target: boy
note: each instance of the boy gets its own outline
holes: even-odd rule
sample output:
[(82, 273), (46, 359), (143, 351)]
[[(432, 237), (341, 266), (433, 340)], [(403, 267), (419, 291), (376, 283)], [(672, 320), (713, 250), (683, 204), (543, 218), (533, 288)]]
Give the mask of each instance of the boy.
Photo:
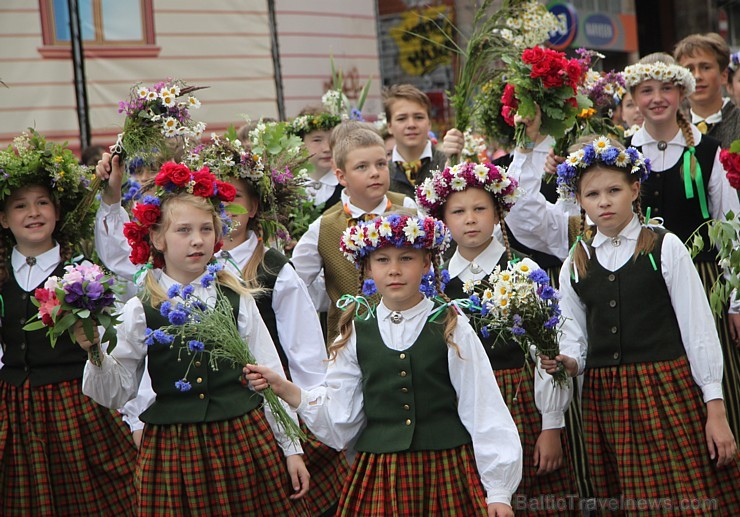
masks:
[(392, 86), (384, 91), (383, 99), (389, 134), (393, 136), (396, 142), (389, 167), (390, 171), (390, 190), (412, 197), (415, 193), (415, 186), (421, 183), (434, 170), (443, 170), (447, 161), (447, 155), (433, 146), (428, 136), (431, 126), (431, 102), (424, 93), (412, 85), (401, 84)]
[(729, 148), (732, 142), (740, 137), (740, 110), (727, 98), (723, 98), (722, 86), (727, 84), (730, 50), (724, 39), (716, 33), (688, 35), (675, 46), (674, 55), (677, 62), (691, 71), (696, 81), (696, 90), (689, 98), (692, 122), (700, 131), (721, 141), (722, 148)]
[(340, 238), (348, 226), (401, 206), (415, 208), (414, 202), (402, 195), (388, 192), (390, 179), (383, 140), (374, 129), (366, 124), (355, 122), (347, 122), (336, 127), (332, 136), (334, 144), (332, 151), (338, 183), (346, 189), (342, 194), (345, 202), (337, 204), (312, 223), (293, 250), (292, 261), (298, 274), (307, 285), (311, 285), (324, 268), (325, 272), (326, 290), (330, 299), (327, 330), (329, 342), (333, 342), (338, 333), (337, 325), (340, 313), (335, 304), (341, 295), (357, 293), (357, 271), (351, 263), (345, 259), (339, 247)]

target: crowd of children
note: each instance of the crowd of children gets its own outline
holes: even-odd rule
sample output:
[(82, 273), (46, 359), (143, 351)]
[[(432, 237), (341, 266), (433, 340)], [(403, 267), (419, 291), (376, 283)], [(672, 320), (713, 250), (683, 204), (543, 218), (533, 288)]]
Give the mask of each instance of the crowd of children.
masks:
[[(268, 158), (251, 154), (248, 138), (225, 135), (187, 147), (180, 157), (150, 161), (136, 171), (141, 190), (127, 196), (124, 157), (104, 152), (94, 165), (102, 187), (96, 213), (79, 214), (90, 183), (70, 152), (31, 131), (0, 155), (0, 319), (0, 515), (349, 515), (577, 515), (594, 511), (632, 513), (655, 507), (667, 515), (740, 515), (739, 467), (736, 438), (740, 432), (740, 300), (726, 299), (724, 314), (713, 315), (707, 299), (712, 285), (723, 274), (705, 222), (740, 213), (740, 199), (728, 180), (718, 154), (740, 136), (740, 110), (721, 90), (733, 91), (736, 62), (722, 37), (710, 34), (689, 36), (676, 45), (675, 56), (652, 54), (623, 70), (627, 88), (619, 106), (623, 135), (587, 135), (564, 156), (555, 156), (552, 136), (543, 133), (542, 114), (517, 118), (531, 143), (494, 163), (456, 163), (466, 141), (462, 131), (450, 130), (439, 147), (431, 142), (431, 101), (412, 85), (395, 85), (384, 90), (385, 130), (317, 108), (307, 108), (287, 125), (287, 133), (299, 138), (310, 157), (309, 178), (271, 173)], [(480, 323), (485, 301), (471, 302), (468, 288), (511, 266), (526, 271), (545, 270), (561, 293), (560, 353), (550, 357)], [(116, 347), (77, 324), (53, 346), (45, 331), (24, 329), (37, 312), (33, 293), (72, 264), (97, 258), (121, 281)], [(220, 335), (190, 341), (165, 333), (193, 303), (225, 308), (255, 364), (238, 364), (215, 353)], [(317, 214), (300, 238), (280, 247), (280, 231), (305, 201)], [(693, 259), (684, 244), (697, 231), (705, 240)], [(287, 432), (285, 418), (303, 430), (300, 441)], [(264, 403), (267, 389), (284, 402)], [(554, 383), (553, 375), (566, 371), (566, 382)]]

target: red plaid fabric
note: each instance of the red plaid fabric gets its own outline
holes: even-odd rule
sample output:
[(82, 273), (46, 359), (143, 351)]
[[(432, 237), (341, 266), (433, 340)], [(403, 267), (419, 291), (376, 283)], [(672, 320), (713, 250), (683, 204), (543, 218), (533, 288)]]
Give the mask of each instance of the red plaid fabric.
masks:
[[(693, 380), (687, 358), (683, 356), (676, 360), (587, 369), (584, 376), (583, 399), (584, 436), (588, 451), (590, 472), (597, 498), (624, 498), (623, 508), (629, 513), (629, 504), (635, 505), (643, 501), (653, 504), (664, 504), (661, 515), (740, 515), (740, 492), (737, 487), (740, 476), (740, 463), (719, 469), (713, 466), (708, 453), (705, 436), (706, 413), (700, 390)], [(716, 510), (712, 513), (704, 504), (711, 504), (716, 501)], [(682, 508), (683, 502), (696, 503)], [(665, 507), (666, 501), (670, 501), (671, 509)]]
[[(537, 468), (533, 466), (534, 449), (542, 427), (542, 418), (536, 406), (534, 398), (534, 379), (530, 363), (523, 368), (496, 370), (495, 375), (500, 391), (518, 429), (523, 451), (523, 463), (522, 480), (512, 499), (512, 504), (517, 514), (542, 515), (568, 515), (572, 513), (567, 511), (559, 514), (556, 510), (557, 506), (547, 505), (548, 500), (567, 501), (577, 504), (577, 490), (574, 474), (568, 459), (569, 448), (565, 433), (561, 431), (561, 443), (564, 455), (564, 467), (545, 476), (536, 476)], [(520, 512), (526, 508), (526, 512)]]
[(310, 516), (304, 500), (293, 501), (288, 498), (293, 492), (283, 456), (261, 409), (256, 409), (243, 416), (225, 421), (193, 424), (151, 425), (145, 428), (137, 466), (137, 487), (139, 497), (137, 515), (145, 516), (180, 515), (249, 515)]
[(133, 481), (136, 452), (129, 430), (118, 414), (98, 405), (82, 394), (80, 378), (71, 381), (31, 388), (28, 382), (19, 388), (0, 381), (0, 515), (8, 516), (97, 515), (129, 515), (133, 514), (135, 499)]
[(343, 490), (337, 515), (350, 517), (365, 516), (463, 516), (470, 517), (487, 515), (486, 497), (476, 469), (472, 446), (466, 445), (458, 448), (439, 451), (414, 451), (379, 454), (359, 452)]
[(311, 476), (309, 492), (306, 496), (306, 503), (311, 511), (311, 515), (321, 515), (338, 502), (344, 482), (349, 472), (349, 467), (344, 452), (337, 451), (320, 442), (302, 422), (301, 428), (306, 435), (307, 440), (301, 444), (304, 451), (304, 460)]

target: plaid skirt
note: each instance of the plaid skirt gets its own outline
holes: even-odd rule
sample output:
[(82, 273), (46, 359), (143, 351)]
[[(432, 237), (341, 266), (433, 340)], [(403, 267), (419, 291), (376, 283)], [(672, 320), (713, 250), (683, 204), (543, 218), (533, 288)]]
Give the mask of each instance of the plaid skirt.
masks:
[(475, 464), (472, 446), (466, 445), (457, 448), (438, 451), (412, 451), (379, 454), (363, 452), (358, 453), (342, 492), (337, 515), (350, 517), (363, 516), (464, 516), (468, 517), (487, 516), (486, 497)]
[(262, 410), (258, 408), (240, 417), (224, 421), (192, 424), (147, 425), (144, 432), (136, 470), (136, 485), (138, 492), (137, 515), (145, 516), (178, 515), (258, 515), (303, 516), (310, 515), (303, 500), (292, 501), (288, 497), (293, 493), (285, 461)]
[[(534, 376), (529, 364), (522, 368), (499, 370), (495, 371), (496, 379), (505, 402), (517, 427), (522, 445), (523, 455), (522, 481), (512, 498), (512, 507), (517, 515), (558, 515), (559, 507), (577, 504), (577, 490), (574, 474), (569, 461), (569, 450), (566, 434), (561, 431), (561, 442), (564, 458), (564, 465), (556, 471), (543, 476), (536, 476), (537, 468), (533, 466), (534, 449), (542, 428), (542, 417), (536, 406), (534, 396)], [(560, 515), (569, 515), (567, 511)]]
[(134, 485), (134, 468), (136, 461), (136, 450), (128, 428), (117, 413), (98, 405), (82, 394), (81, 378), (59, 383), (32, 388), (28, 382), (19, 387), (0, 381), (0, 515), (64, 516), (95, 515), (133, 515), (135, 502)]
[(617, 507), (628, 513), (637, 512), (645, 504), (662, 511), (661, 515), (704, 515), (710, 513), (722, 515), (740, 515), (740, 465), (736, 462), (720, 469), (713, 466), (707, 448), (705, 436), (706, 410), (700, 389), (693, 380), (687, 358), (683, 356), (675, 360), (589, 369), (585, 371), (583, 394), (584, 435), (588, 451), (589, 466), (597, 501), (620, 501)]
[(320, 442), (310, 431), (305, 424), (301, 422), (301, 428), (306, 435), (307, 440), (301, 444), (304, 451), (304, 460), (311, 476), (309, 491), (305, 498), (312, 515), (320, 515), (327, 511), (338, 502), (344, 482), (349, 472), (349, 466), (344, 452), (335, 450)]

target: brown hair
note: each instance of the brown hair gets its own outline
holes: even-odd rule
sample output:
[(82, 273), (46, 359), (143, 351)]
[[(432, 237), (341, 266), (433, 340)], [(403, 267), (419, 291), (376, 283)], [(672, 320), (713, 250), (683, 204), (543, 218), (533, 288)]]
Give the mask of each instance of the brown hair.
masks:
[(730, 61), (730, 49), (724, 38), (716, 33), (712, 32), (703, 34), (693, 34), (684, 38), (676, 44), (673, 55), (678, 62), (684, 57), (693, 57), (697, 52), (704, 51), (708, 51), (714, 55), (719, 66), (720, 72), (724, 71), (728, 68)]
[(351, 151), (358, 149), (377, 146), (383, 148), (385, 155), (385, 145), (383, 140), (373, 126), (364, 122), (354, 121), (344, 121), (333, 129), (330, 138), (330, 147), (332, 151), (332, 156), (335, 166), (341, 170), (345, 169), (347, 157)]
[(383, 104), (387, 120), (390, 124), (392, 117), (392, 110), (394, 103), (398, 100), (405, 100), (416, 103), (425, 107), (428, 117), (431, 118), (431, 110), (432, 106), (429, 97), (423, 92), (414, 86), (409, 84), (395, 84), (383, 90)]

